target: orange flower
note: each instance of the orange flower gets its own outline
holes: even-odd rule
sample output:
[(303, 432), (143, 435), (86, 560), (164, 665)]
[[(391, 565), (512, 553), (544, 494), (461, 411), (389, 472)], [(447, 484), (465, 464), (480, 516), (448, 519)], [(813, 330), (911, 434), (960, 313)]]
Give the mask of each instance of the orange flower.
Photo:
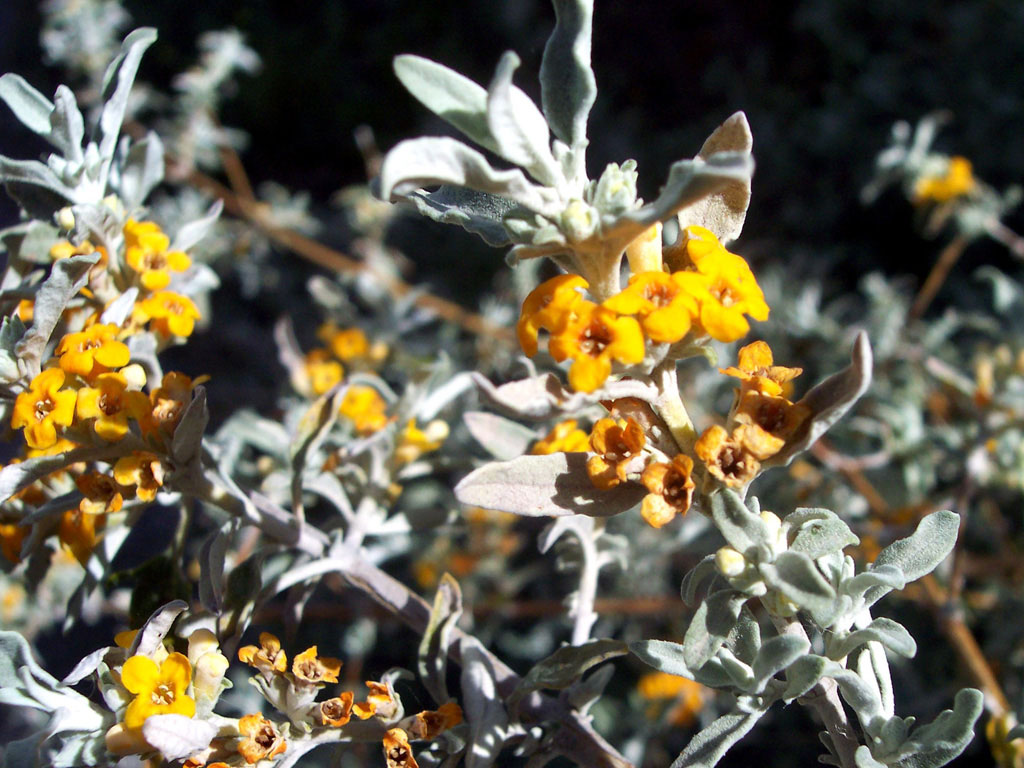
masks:
[(397, 707), (396, 703), (392, 698), (388, 686), (384, 683), (372, 681), (365, 681), (369, 691), (366, 701), (353, 704), (353, 712), (360, 720), (365, 720), (375, 715), (387, 717), (394, 713)]
[(722, 373), (741, 379), (744, 389), (752, 388), (768, 396), (779, 396), (783, 394), (783, 385), (801, 374), (803, 368), (791, 368), (774, 365), (773, 355), (769, 346), (764, 341), (756, 341), (738, 350), (738, 366), (718, 370)]
[(257, 713), (244, 716), (239, 721), (238, 727), (240, 734), (245, 737), (237, 744), (237, 749), (249, 765), (265, 759), (271, 759), (286, 751), (286, 742), (273, 722), (265, 718), (262, 714)]
[(569, 384), (575, 391), (593, 392), (610, 376), (612, 360), (627, 364), (636, 364), (643, 360), (645, 352), (645, 342), (640, 326), (635, 318), (618, 316), (615, 312), (584, 300), (578, 305), (571, 318), (563, 330), (554, 332), (549, 345), (549, 350), (556, 361), (560, 362), (570, 358), (574, 360), (569, 372)]
[(115, 442), (123, 439), (129, 430), (128, 422), (131, 417), (138, 421), (145, 419), (150, 414), (150, 399), (142, 392), (129, 390), (125, 376), (119, 372), (100, 373), (95, 379), (96, 387), (84, 387), (79, 390), (76, 409), (78, 417), (82, 421), (93, 419), (93, 430), (103, 439), (110, 442)]
[(172, 371), (164, 375), (160, 386), (149, 394), (150, 416), (147, 425), (150, 430), (160, 429), (167, 434), (173, 433), (185, 410), (192, 400), (192, 393), (195, 387), (209, 380), (209, 376), (204, 375), (193, 379), (183, 373)]
[(30, 530), (30, 526), (24, 526), (12, 523), (0, 523), (0, 553), (10, 562), (16, 564), (21, 561), (20, 553), (25, 538)]
[(140, 282), (148, 291), (158, 291), (166, 288), (170, 281), (170, 271), (183, 272), (189, 268), (191, 261), (187, 254), (181, 251), (168, 251), (171, 242), (155, 222), (138, 222), (130, 218), (124, 227), (125, 247), (125, 258), (128, 265), (140, 275)]
[(65, 382), (65, 372), (59, 368), (50, 368), (43, 371), (32, 380), (28, 389), (19, 394), (15, 401), (11, 423), (12, 428), (25, 428), (24, 436), (27, 444), (33, 449), (46, 449), (58, 444), (57, 427), (69, 427), (74, 417), (77, 394), (74, 390), (60, 390)]
[(111, 477), (99, 472), (92, 472), (75, 477), (75, 485), (85, 498), (79, 503), (79, 509), (82, 513), (95, 515), (116, 512), (122, 508), (124, 493), (128, 493), (130, 489), (122, 487)]
[[(652, 702), (674, 700), (677, 704), (668, 712), (667, 719), (673, 725), (688, 727), (694, 723), (697, 713), (703, 708), (706, 688), (689, 679), (662, 672), (653, 672), (645, 675), (638, 681), (637, 690), (641, 697)], [(662, 710), (654, 703), (647, 711), (647, 716), (652, 719)]]
[(394, 453), (395, 459), (399, 464), (411, 463), (426, 453), (438, 450), (448, 436), (450, 431), (447, 423), (442, 420), (431, 421), (423, 431), (416, 426), (415, 419), (410, 419), (405, 428), (399, 435)]
[(544, 438), (535, 443), (531, 450), (532, 455), (547, 455), (562, 452), (586, 452), (589, 447), (589, 438), (586, 432), (577, 428), (577, 420), (569, 419), (558, 422)]
[(694, 447), (696, 454), (705, 464), (709, 473), (729, 487), (743, 487), (753, 480), (760, 468), (760, 463), (749, 451), (735, 434), (731, 435), (721, 426), (715, 425), (708, 428), (698, 439)]
[(130, 352), (127, 345), (115, 339), (120, 329), (114, 324), (96, 324), (80, 332), (70, 333), (63, 337), (56, 348), (56, 354), (60, 356), (60, 368), (67, 372), (80, 375), (88, 378), (105, 371), (127, 365), (130, 359)]
[(167, 339), (172, 336), (189, 337), (194, 329), (195, 321), (201, 318), (198, 309), (191, 299), (183, 295), (168, 291), (160, 291), (137, 303), (134, 319), (140, 323), (151, 322), (151, 328)]
[(240, 661), (256, 668), (265, 673), (284, 673), (287, 669), (287, 656), (281, 647), (280, 641), (274, 634), (264, 632), (259, 635), (260, 646), (249, 645), (238, 649), (238, 657)]
[(96, 531), (102, 531), (106, 521), (106, 514), (85, 514), (78, 507), (64, 512), (58, 527), (58, 537), (63, 546), (73, 554), (80, 564), (85, 565), (102, 535)]
[(590, 444), (597, 455), (589, 458), (587, 464), (587, 471), (593, 485), (602, 490), (608, 490), (625, 481), (630, 471), (638, 471), (634, 461), (641, 453), (647, 440), (641, 426), (633, 419), (620, 419), (604, 418), (595, 423), (590, 439)]
[(424, 740), (431, 740), (442, 732), (458, 725), (463, 719), (463, 712), (457, 703), (451, 701), (442, 705), (437, 711), (424, 711), (417, 714), (415, 720), (410, 726), (410, 736), (415, 739)]
[(334, 727), (340, 727), (345, 725), (350, 721), (351, 717), (354, 696), (352, 692), (346, 691), (335, 697), (324, 701), (319, 704), (319, 712), (322, 725)]
[(942, 176), (932, 175), (924, 175), (915, 181), (912, 198), (913, 203), (919, 205), (926, 203), (944, 203), (969, 194), (974, 190), (977, 185), (970, 160), (961, 156), (954, 156), (949, 158), (945, 172)]
[(328, 342), (332, 351), (337, 358), (345, 362), (356, 359), (367, 357), (371, 348), (364, 332), (360, 328), (338, 329), (330, 336)]
[(346, 391), (338, 412), (353, 422), (357, 433), (361, 435), (367, 435), (375, 433), (388, 424), (388, 418), (386, 412), (387, 404), (374, 387), (363, 385), (351, 385)]
[(292, 671), (297, 683), (307, 685), (314, 685), (322, 683), (336, 683), (338, 674), (342, 665), (340, 660), (329, 657), (318, 657), (317, 646), (314, 645), (296, 656), (293, 662)]
[(301, 381), (302, 387), (296, 387), (305, 393), (315, 396), (322, 395), (342, 380), (344, 375), (343, 365), (331, 357), (328, 350), (321, 348), (317, 348), (306, 354), (302, 368), (304, 377)]
[(140, 452), (136, 451), (129, 456), (125, 456), (117, 460), (113, 470), (113, 474), (116, 481), (123, 486), (135, 486), (137, 497), (145, 501), (153, 500), (159, 488), (163, 485), (165, 470), (158, 456), (148, 452)]
[(580, 289), (586, 289), (588, 285), (587, 281), (579, 275), (565, 274), (549, 279), (533, 290), (524, 301), (516, 330), (517, 338), (525, 354), (531, 358), (537, 353), (538, 332), (543, 328), (553, 334), (562, 331), (571, 317), (573, 312), (583, 299)]
[(108, 254), (105, 248), (101, 246), (94, 246), (87, 240), (83, 241), (79, 246), (75, 246), (67, 240), (59, 241), (52, 246), (49, 252), (50, 258), (54, 261), (56, 261), (78, 255), (88, 255), (99, 252), (100, 258), (94, 267), (101, 267), (106, 265), (108, 261)]
[(418, 768), (418, 764), (413, 755), (406, 732), (399, 728), (394, 728), (387, 731), (383, 738), (383, 749), (386, 762), (386, 768)]
[(648, 465), (642, 475), (642, 481), (649, 492), (642, 502), (641, 515), (652, 527), (659, 528), (674, 519), (676, 515), (685, 515), (691, 504), (695, 486), (692, 476), (693, 460), (685, 454), (678, 454), (668, 463), (655, 462)]
[(603, 306), (619, 314), (639, 316), (641, 325), (648, 338), (657, 343), (673, 343), (679, 341), (689, 332), (693, 319), (700, 314), (697, 299), (686, 288), (685, 272), (670, 274), (664, 272), (654, 271), (637, 273), (631, 276), (627, 288), (603, 302)]
[(761, 462), (777, 453), (805, 422), (810, 415), (810, 409), (801, 404), (795, 404), (782, 397), (774, 397), (752, 390), (741, 394), (732, 418), (736, 424), (749, 426), (748, 434), (759, 432), (764, 433), (748, 439), (758, 440), (767, 452), (750, 449)]

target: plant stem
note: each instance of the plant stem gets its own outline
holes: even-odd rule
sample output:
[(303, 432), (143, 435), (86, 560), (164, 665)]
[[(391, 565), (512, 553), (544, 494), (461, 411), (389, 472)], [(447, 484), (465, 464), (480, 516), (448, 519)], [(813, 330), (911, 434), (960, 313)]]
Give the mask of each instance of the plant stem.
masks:
[(916, 297), (908, 313), (908, 322), (920, 319), (947, 278), (951, 270), (962, 254), (968, 243), (968, 239), (962, 235), (957, 235), (941, 252)]
[(692, 422), (680, 397), (675, 360), (668, 360), (659, 365), (650, 376), (658, 388), (660, 394), (657, 402), (652, 405), (668, 427), (680, 451), (688, 454), (692, 452), (697, 435)]
[(575, 607), (574, 624), (571, 642), (574, 646), (582, 644), (589, 640), (593, 626), (597, 619), (597, 614), (594, 609), (600, 568), (600, 562), (596, 542), (603, 530), (603, 522), (591, 517), (577, 516), (578, 524), (574, 529), (580, 544), (582, 557), (580, 579)]

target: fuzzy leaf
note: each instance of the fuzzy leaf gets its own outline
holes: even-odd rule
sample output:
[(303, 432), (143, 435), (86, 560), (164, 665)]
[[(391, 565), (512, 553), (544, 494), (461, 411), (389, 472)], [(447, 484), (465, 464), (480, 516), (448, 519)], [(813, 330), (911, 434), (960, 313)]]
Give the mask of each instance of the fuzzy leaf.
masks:
[(204, 607), (212, 613), (219, 614), (222, 607), (224, 591), (224, 572), (227, 549), (231, 539), (231, 533), (237, 524), (230, 520), (207, 537), (202, 544), (198, 560), (200, 567), (198, 586), (200, 600)]
[(692, 674), (684, 659), (685, 650), (683, 645), (669, 641), (653, 640), (634, 641), (629, 646), (630, 651), (648, 665), (659, 671), (678, 676), (692, 679)]
[(74, 685), (80, 682), (97, 670), (104, 657), (111, 649), (104, 647), (95, 650), (79, 661), (72, 670), (61, 681), (61, 685), (68, 686)]
[(47, 221), (54, 212), (70, 203), (76, 202), (74, 189), (65, 185), (49, 167), (36, 160), (14, 160), (0, 155), (0, 180), (4, 185), (9, 195), (34, 218)]
[(950, 554), (955, 544), (959, 532), (960, 516), (952, 511), (941, 510), (924, 517), (912, 535), (894, 542), (881, 551), (875, 561), (873, 566), (892, 565), (900, 568), (908, 582), (914, 581), (929, 573)]
[(807, 655), (795, 660), (786, 670), (787, 686), (783, 694), (783, 698), (787, 703), (805, 694), (818, 683), (828, 666), (828, 660), (820, 656), (814, 655)]
[[(162, 141), (155, 132), (150, 131), (145, 138), (130, 145), (119, 170), (117, 188), (126, 210), (130, 211), (142, 205), (152, 190), (164, 179), (164, 149)], [(185, 250), (172, 246), (171, 250)], [(221, 205), (220, 200), (214, 205)]]
[(532, 691), (544, 689), (564, 690), (577, 681), (591, 668), (612, 658), (625, 655), (629, 652), (629, 646), (625, 642), (609, 639), (594, 639), (577, 646), (563, 646), (546, 658), (534, 665), (524, 677), (510, 698), (510, 706)]
[(813, 560), (831, 553), (840, 551), (847, 546), (859, 544), (859, 538), (852, 532), (845, 522), (829, 510), (821, 509), (799, 509), (784, 519), (793, 528), (799, 528), (790, 546), (790, 550), (805, 554)]
[(198, 219), (190, 221), (178, 230), (170, 246), (171, 250), (187, 251), (206, 237), (216, 224), (223, 210), (223, 201), (217, 200), (210, 207), (204, 216)]
[(974, 736), (974, 726), (983, 709), (983, 697), (980, 691), (968, 688), (959, 691), (956, 695), (953, 710), (943, 710), (932, 723), (914, 730), (909, 739), (900, 747), (895, 758), (885, 757), (886, 764), (898, 768), (938, 768), (947, 764), (962, 753)]
[(492, 462), (471, 472), (455, 488), (456, 498), (465, 504), (535, 517), (581, 514), (597, 517), (608, 517), (628, 510), (640, 502), (647, 490), (639, 484), (625, 483), (605, 492), (594, 487), (586, 471), (587, 454), (581, 453), (558, 453), (539, 456), (524, 456), (505, 462)]
[(705, 557), (685, 575), (681, 583), (680, 593), (683, 600), (687, 605), (692, 606), (696, 601), (696, 593), (703, 582), (718, 575), (718, 571), (714, 553)]
[(141, 28), (133, 31), (124, 40), (120, 52), (107, 68), (103, 81), (103, 97), (104, 103), (99, 122), (100, 139), (99, 148), (101, 158), (107, 162), (112, 158), (127, 106), (129, 95), (141, 58), (145, 51), (157, 38), (156, 30), (151, 28)]
[(181, 600), (174, 600), (162, 606), (154, 612), (140, 629), (127, 653), (127, 656), (138, 655), (152, 656), (156, 649), (160, 645), (178, 616), (188, 608), (187, 604)]
[(870, 570), (864, 571), (843, 583), (843, 592), (857, 599), (870, 590), (875, 590), (869, 604), (873, 604), (882, 596), (895, 589), (902, 589), (907, 581), (901, 569), (892, 565), (872, 566)]
[(518, 423), (494, 414), (477, 411), (464, 413), (464, 420), (471, 435), (497, 460), (510, 460), (526, 453), (530, 446), (537, 438), (537, 433)]
[(66, 159), (73, 164), (80, 164), (83, 159), (82, 144), (84, 137), (84, 121), (72, 91), (65, 86), (61, 85), (56, 88), (54, 109), (50, 117), (51, 128), (49, 139), (63, 154)]
[(724, 488), (710, 495), (710, 509), (712, 518), (729, 545), (747, 557), (756, 557), (759, 545), (766, 545), (770, 535), (766, 525), (759, 515), (754, 514), (747, 508), (738, 494), (730, 489)]
[(721, 716), (699, 732), (672, 764), (670, 768), (713, 768), (731, 747), (746, 735), (767, 710), (756, 709), (750, 712), (736, 711)]
[(20, 374), (17, 363), (18, 358), (15, 349), (16, 344), (24, 335), (26, 331), (25, 325), (17, 315), (11, 315), (3, 318), (0, 324), (0, 381), (10, 382), (20, 378)]
[(49, 140), (51, 127), (50, 118), (54, 105), (42, 94), (17, 74), (7, 73), (0, 77), (0, 97), (8, 106), (20, 122), (35, 133)]
[(876, 641), (894, 653), (907, 658), (911, 658), (915, 655), (917, 647), (913, 638), (903, 626), (897, 622), (887, 618), (881, 617), (875, 619), (866, 627), (853, 631), (839, 641), (830, 644), (828, 657), (837, 660), (849, 655), (857, 647), (869, 641)]
[(592, 0), (553, 0), (556, 17), (556, 25), (545, 46), (540, 69), (540, 76), (543, 112), (554, 135), (575, 151), (580, 152), (585, 147), (587, 119), (596, 97), (596, 82), (591, 66)]
[(439, 223), (459, 225), (468, 231), (479, 236), (489, 245), (495, 247), (506, 245), (511, 241), (503, 222), (504, 216), (518, 206), (514, 201), (499, 196), (443, 184), (433, 193), (418, 191), (407, 194), (408, 199), (417, 209), (419, 213)]
[(166, 714), (147, 717), (142, 727), (142, 733), (147, 743), (158, 750), (166, 760), (182, 760), (207, 748), (217, 732), (217, 728), (207, 721), (195, 719), (178, 714)]
[(787, 669), (800, 658), (806, 656), (811, 646), (805, 638), (789, 635), (779, 635), (768, 639), (762, 643), (752, 667), (758, 692), (763, 691), (766, 684), (777, 674)]
[(697, 609), (685, 634), (683, 656), (685, 665), (692, 670), (697, 670), (710, 660), (724, 643), (735, 625), (747, 597), (732, 590), (721, 590), (708, 596)]
[(828, 626), (835, 610), (836, 594), (834, 588), (825, 579), (809, 557), (802, 553), (787, 551), (780, 554), (773, 564), (761, 564), (760, 570), (765, 582), (802, 608), (807, 609), (821, 626)]
[(203, 435), (209, 420), (209, 414), (206, 403), (205, 387), (197, 386), (194, 390), (191, 399), (174, 431), (170, 454), (176, 463), (178, 470), (197, 460), (200, 454)]
[(78, 462), (101, 461), (111, 461), (125, 454), (128, 438), (117, 444), (80, 448), (64, 453), (34, 457), (19, 463), (9, 464), (0, 469), (0, 500), (4, 500), (46, 475)]
[(457, 581), (449, 573), (445, 573), (440, 580), (434, 600), (428, 625), (420, 642), (418, 654), (418, 672), (421, 682), (437, 703), (442, 704), (449, 700), (446, 678), (448, 651), (451, 632), (462, 613), (462, 593)]
[(106, 324), (111, 324), (121, 327), (125, 321), (130, 315), (134, 308), (139, 291), (138, 287), (131, 287), (122, 293), (112, 302), (107, 306), (100, 318), (100, 322)]
[(505, 741), (508, 724), (508, 717), (497, 690), (496, 674), (490, 657), (476, 639), (466, 636), (460, 642), (462, 666), (461, 682), (463, 710), (469, 725), (465, 764), (467, 768), (487, 768), (494, 764)]

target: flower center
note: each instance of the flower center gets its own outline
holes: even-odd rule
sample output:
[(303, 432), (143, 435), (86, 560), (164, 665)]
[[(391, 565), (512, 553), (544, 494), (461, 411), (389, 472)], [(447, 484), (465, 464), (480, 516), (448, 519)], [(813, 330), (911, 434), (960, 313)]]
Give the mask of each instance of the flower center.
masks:
[(98, 399), (97, 404), (100, 410), (107, 416), (114, 416), (120, 409), (120, 405), (119, 400), (116, 396), (112, 396), (108, 393), (102, 393)]
[(591, 324), (586, 327), (580, 338), (579, 348), (584, 353), (592, 357), (599, 357), (612, 341), (612, 335), (607, 327), (601, 324)]
[(162, 706), (167, 706), (173, 703), (175, 699), (175, 693), (172, 687), (165, 683), (160, 683), (154, 690), (151, 695), (151, 700), (155, 705)]
[(143, 259), (143, 264), (148, 270), (157, 271), (165, 269), (167, 265), (166, 259), (162, 253), (151, 252)]
[(53, 401), (48, 397), (36, 401), (35, 406), (35, 417), (37, 422), (41, 422), (45, 420), (54, 407)]
[(276, 735), (272, 727), (264, 724), (254, 738), (255, 743), (261, 748), (268, 751), (274, 744), (276, 740)]

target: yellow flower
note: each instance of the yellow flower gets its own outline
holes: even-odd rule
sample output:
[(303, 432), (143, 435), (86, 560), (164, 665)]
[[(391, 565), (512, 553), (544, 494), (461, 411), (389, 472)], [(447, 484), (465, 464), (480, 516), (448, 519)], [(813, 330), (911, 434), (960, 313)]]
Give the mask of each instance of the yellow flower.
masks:
[(457, 703), (449, 701), (435, 711), (423, 711), (416, 714), (415, 719), (410, 726), (410, 736), (415, 739), (426, 740), (431, 740), (442, 732), (458, 725), (463, 719), (463, 712)]
[(65, 382), (65, 372), (59, 368), (51, 368), (43, 371), (32, 380), (29, 389), (19, 394), (15, 401), (12, 417), (11, 426), (16, 429), (24, 427), (25, 442), (33, 449), (47, 449), (58, 443), (57, 427), (70, 427), (74, 417), (77, 394), (74, 390), (60, 390)]
[(150, 410), (150, 418), (145, 420), (143, 427), (146, 432), (159, 429), (169, 435), (173, 433), (185, 410), (192, 400), (192, 393), (195, 387), (209, 380), (207, 375), (200, 376), (195, 379), (176, 371), (171, 371), (164, 375), (160, 386), (151, 392), (148, 399)]
[(60, 356), (60, 368), (69, 373), (77, 374), (88, 378), (111, 369), (127, 365), (130, 359), (130, 352), (127, 345), (115, 339), (120, 329), (114, 324), (96, 324), (80, 332), (70, 333), (63, 337), (56, 348), (56, 354)]
[(260, 646), (249, 645), (238, 649), (238, 656), (239, 660), (264, 672), (271, 673), (284, 673), (287, 669), (287, 656), (281, 647), (280, 641), (274, 634), (264, 632), (259, 635)]
[(327, 349), (317, 348), (306, 354), (303, 364), (303, 373), (304, 377), (298, 389), (304, 393), (316, 396), (322, 395), (341, 381), (344, 375), (343, 365), (331, 357)]
[(79, 507), (64, 512), (58, 527), (58, 537), (63, 546), (70, 551), (79, 563), (85, 566), (101, 536), (97, 529), (101, 532), (106, 522), (106, 514), (92, 514), (84, 513)]
[(249, 765), (265, 759), (271, 759), (286, 751), (286, 742), (273, 723), (261, 714), (257, 713), (242, 717), (239, 721), (238, 727), (240, 734), (245, 737), (237, 744), (237, 749)]
[(729, 487), (743, 487), (753, 480), (760, 468), (760, 463), (748, 450), (741, 439), (743, 433), (730, 435), (723, 427), (715, 425), (708, 428), (697, 440), (694, 447), (696, 454), (705, 464), (709, 473)]
[(10, 562), (16, 564), (21, 561), (20, 553), (25, 538), (30, 530), (30, 526), (24, 526), (13, 523), (0, 523), (0, 553)]
[(985, 727), (985, 733), (991, 753), (999, 768), (1018, 768), (1024, 761), (1024, 742), (1019, 738), (1011, 740), (1007, 738), (1009, 732), (1016, 724), (1016, 716), (1011, 712), (1007, 712), (1001, 715), (991, 715)]
[(744, 389), (752, 388), (767, 396), (779, 396), (783, 394), (783, 385), (800, 375), (803, 368), (791, 368), (774, 365), (773, 354), (768, 344), (762, 341), (756, 341), (741, 348), (738, 354), (738, 367), (719, 369), (721, 373), (741, 379)]
[(602, 385), (611, 372), (611, 364), (613, 360), (626, 364), (635, 364), (642, 361), (645, 353), (644, 337), (636, 318), (620, 316), (610, 310), (587, 301), (582, 301), (565, 328), (552, 336), (549, 347), (551, 353), (555, 360), (560, 362), (570, 358), (574, 360), (569, 372), (569, 384), (575, 391), (592, 392)]
[(142, 285), (149, 291), (158, 291), (166, 288), (171, 279), (169, 271), (182, 272), (188, 269), (192, 260), (182, 251), (168, 251), (171, 242), (155, 222), (137, 222), (130, 218), (124, 227), (125, 247), (125, 259), (129, 266), (139, 274)]
[(114, 465), (113, 474), (116, 481), (123, 486), (135, 486), (137, 497), (145, 501), (150, 501), (154, 499), (158, 490), (163, 485), (165, 470), (158, 456), (152, 453), (135, 451), (129, 456), (120, 457)]
[(292, 672), (297, 683), (308, 685), (313, 685), (323, 683), (336, 683), (338, 674), (342, 665), (341, 661), (335, 658), (327, 657), (318, 657), (317, 646), (314, 645), (296, 656), (292, 665)]
[(376, 714), (382, 717), (389, 717), (397, 708), (397, 704), (392, 698), (387, 684), (373, 681), (365, 681), (369, 691), (366, 701), (354, 704), (353, 712), (359, 719), (364, 720), (368, 719)]
[(93, 429), (102, 439), (112, 442), (120, 441), (129, 431), (128, 421), (130, 417), (138, 421), (145, 419), (150, 414), (150, 400), (143, 392), (129, 390), (125, 377), (119, 373), (102, 373), (97, 376), (95, 381), (96, 387), (84, 387), (79, 390), (76, 409), (78, 418), (82, 420), (94, 419)]
[(78, 255), (89, 255), (98, 252), (101, 256), (94, 267), (105, 267), (108, 262), (108, 254), (105, 248), (101, 246), (94, 246), (87, 240), (83, 241), (79, 246), (75, 246), (67, 240), (59, 241), (52, 246), (49, 252), (50, 258), (54, 261), (56, 261)]
[(536, 354), (538, 334), (542, 328), (554, 334), (562, 331), (571, 317), (573, 311), (583, 299), (580, 289), (586, 289), (588, 285), (587, 281), (579, 275), (565, 274), (549, 279), (533, 290), (525, 299), (516, 329), (517, 337), (521, 347), (527, 356), (532, 357)]
[(125, 650), (128, 650), (131, 646), (140, 630), (126, 630), (115, 634), (114, 641), (116, 646)]
[(408, 739), (408, 734), (400, 728), (394, 728), (387, 731), (383, 738), (383, 749), (387, 768), (418, 768), (418, 764), (413, 755)]
[(387, 404), (374, 387), (363, 385), (352, 385), (346, 391), (339, 410), (340, 414), (351, 420), (354, 424), (357, 434), (368, 435), (378, 431), (388, 424), (388, 418), (386, 414)]
[(590, 437), (590, 444), (596, 455), (589, 458), (587, 464), (587, 472), (593, 485), (602, 490), (608, 490), (626, 481), (629, 471), (640, 471), (635, 465), (635, 460), (642, 452), (647, 439), (642, 428), (634, 419), (621, 419), (603, 418), (595, 424)]
[(142, 323), (151, 321), (153, 329), (165, 338), (173, 336), (186, 338), (193, 333), (195, 321), (202, 317), (191, 299), (183, 295), (168, 291), (160, 291), (137, 303), (134, 321)]
[[(746, 433), (748, 448), (762, 462), (779, 451), (804, 423), (810, 415), (810, 409), (802, 404), (795, 404), (782, 397), (771, 397), (754, 389), (740, 394), (733, 416), (734, 423), (741, 425), (748, 425), (751, 429)], [(754, 449), (751, 440), (757, 440), (764, 450)]]
[(79, 503), (79, 510), (86, 514), (105, 514), (119, 511), (122, 507), (123, 501), (123, 494), (131, 490), (121, 486), (111, 477), (98, 472), (92, 472), (75, 477), (75, 485), (85, 498)]
[(973, 175), (972, 164), (967, 158), (960, 156), (954, 156), (949, 159), (944, 175), (940, 176), (928, 175), (923, 176), (915, 181), (912, 198), (914, 203), (919, 205), (926, 203), (944, 203), (969, 194), (975, 189), (977, 183)]
[(648, 338), (657, 343), (673, 343), (682, 339), (690, 330), (693, 319), (699, 315), (698, 303), (692, 292), (686, 290), (687, 280), (684, 271), (672, 274), (657, 271), (637, 273), (631, 276), (627, 288), (603, 302), (603, 306), (619, 314), (639, 316), (641, 325)]
[(418, 459), (424, 454), (439, 449), (449, 434), (449, 427), (443, 420), (435, 420), (426, 425), (425, 430), (420, 430), (416, 425), (415, 419), (410, 419), (407, 423), (405, 428), (399, 436), (394, 455), (397, 462), (401, 464), (410, 463)]
[(678, 515), (685, 515), (690, 506), (695, 487), (692, 477), (693, 460), (685, 454), (677, 454), (670, 463), (653, 462), (646, 467), (642, 475), (642, 482), (649, 492), (642, 501), (641, 514), (644, 520), (654, 528), (659, 528), (671, 521)]
[[(686, 727), (692, 725), (698, 712), (704, 707), (704, 687), (689, 679), (662, 672), (653, 672), (645, 675), (638, 681), (637, 690), (641, 697), (653, 702), (669, 700), (676, 700), (676, 705), (668, 712), (667, 719), (671, 724)], [(659, 713), (660, 709), (656, 704), (647, 710), (648, 717), (652, 719)]]
[(318, 336), (328, 345), (335, 356), (340, 360), (344, 362), (367, 357), (370, 352), (370, 344), (364, 332), (358, 328), (339, 329), (332, 322), (322, 326), (318, 331)]
[(542, 439), (535, 443), (531, 450), (532, 455), (545, 455), (562, 452), (586, 452), (589, 448), (589, 438), (586, 432), (577, 428), (577, 420), (569, 419), (560, 422)]
[(146, 719), (152, 715), (179, 714), (190, 718), (195, 712), (195, 701), (185, 693), (191, 680), (191, 665), (183, 654), (175, 652), (170, 654), (159, 666), (149, 656), (135, 655), (126, 660), (121, 671), (122, 685), (136, 696), (126, 709), (124, 720), (125, 728), (139, 729)]
[(319, 704), (319, 711), (321, 722), (324, 726), (339, 727), (346, 725), (351, 719), (354, 695), (352, 692), (346, 691), (335, 697), (324, 701)]
[(32, 323), (34, 316), (34, 299), (21, 299), (15, 309), (13, 314), (17, 316), (26, 325)]

